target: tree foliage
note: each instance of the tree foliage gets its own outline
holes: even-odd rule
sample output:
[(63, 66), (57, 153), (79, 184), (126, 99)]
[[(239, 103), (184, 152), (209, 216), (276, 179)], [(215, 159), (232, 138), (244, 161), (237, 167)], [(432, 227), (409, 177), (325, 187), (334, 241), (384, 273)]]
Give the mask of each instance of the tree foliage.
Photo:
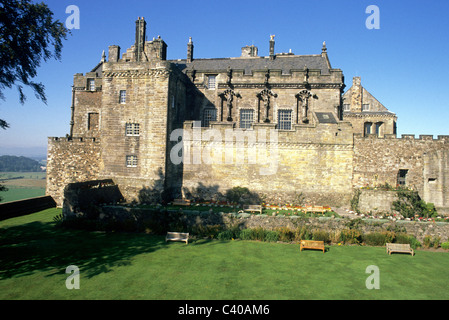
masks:
[[(54, 20), (52, 11), (43, 3), (34, 4), (29, 0), (0, 0), (0, 98), (4, 99), (3, 89), (16, 86), (19, 92), (19, 98), (22, 105), (25, 101), (26, 97), (23, 92), (23, 87), (27, 86), (32, 88), (36, 97), (46, 103), (47, 99), (44, 91), (45, 87), (42, 83), (36, 83), (32, 79), (36, 77), (38, 68), (42, 60), (46, 61), (54, 57), (58, 60), (61, 58), (62, 40), (66, 38), (68, 32), (63, 23), (58, 20)], [(6, 129), (7, 123), (3, 121), (0, 126)]]
[(20, 156), (22, 157), (3, 155), (5, 156), (0, 156), (0, 172), (41, 172), (41, 166), (38, 161), (26, 157)]

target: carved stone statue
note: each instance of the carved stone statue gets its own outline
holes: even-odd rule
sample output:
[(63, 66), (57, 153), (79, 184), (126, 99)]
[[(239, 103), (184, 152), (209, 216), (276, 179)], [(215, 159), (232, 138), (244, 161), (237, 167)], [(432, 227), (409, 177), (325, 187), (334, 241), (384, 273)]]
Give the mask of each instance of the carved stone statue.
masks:
[(222, 103), (223, 105), (223, 101), (226, 100), (227, 114), (227, 121), (232, 121), (232, 105), (234, 98), (234, 96), (239, 97), (240, 97), (240, 94), (235, 92), (234, 90), (228, 89), (219, 95), (222, 99)]
[[(309, 98), (312, 96), (310, 92), (306, 90), (304, 90), (297, 94), (296, 96), (301, 103), (298, 103), (298, 109), (299, 109), (299, 105), (301, 107), (301, 120), (303, 123), (307, 123), (309, 122), (308, 118), (309, 100)], [(300, 110), (298, 110), (298, 115), (300, 111)]]
[(265, 114), (265, 117), (264, 122), (268, 123), (269, 122), (270, 122), (269, 118), (270, 102), (270, 97), (272, 96), (276, 98), (277, 96), (277, 94), (268, 89), (264, 89), (257, 95), (259, 99), (259, 101), (262, 100), (263, 102)]

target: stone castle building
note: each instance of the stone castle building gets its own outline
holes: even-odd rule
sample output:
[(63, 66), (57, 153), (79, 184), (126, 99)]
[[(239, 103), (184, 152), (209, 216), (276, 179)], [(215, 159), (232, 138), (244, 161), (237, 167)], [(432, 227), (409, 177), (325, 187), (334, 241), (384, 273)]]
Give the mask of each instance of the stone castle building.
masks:
[(269, 38), (269, 56), (259, 56), (257, 46), (243, 46), (240, 57), (209, 59), (197, 59), (194, 55), (193, 39), (189, 39), (186, 59), (167, 60), (167, 44), (159, 37), (146, 42), (146, 21), (140, 17), (136, 22), (135, 44), (122, 54), (120, 46), (110, 45), (107, 60), (104, 52), (100, 62), (90, 72), (75, 74), (72, 90), (70, 133), (66, 138), (48, 138), (47, 192), (62, 206), (64, 188), (68, 183), (100, 179), (113, 179), (127, 201), (197, 196), (207, 199), (236, 186), (245, 186), (268, 201), (293, 201), (300, 193), (311, 203), (340, 206), (348, 204), (356, 188), (386, 184), (393, 186), (405, 185), (418, 190), (422, 198), (440, 208), (449, 208), (449, 136), (396, 136), (397, 117), (368, 92), (362, 85), (360, 77), (355, 77), (351, 88), (345, 91), (343, 70), (332, 68), (324, 42), (320, 54), (296, 55), (292, 53), (275, 53), (275, 36)]

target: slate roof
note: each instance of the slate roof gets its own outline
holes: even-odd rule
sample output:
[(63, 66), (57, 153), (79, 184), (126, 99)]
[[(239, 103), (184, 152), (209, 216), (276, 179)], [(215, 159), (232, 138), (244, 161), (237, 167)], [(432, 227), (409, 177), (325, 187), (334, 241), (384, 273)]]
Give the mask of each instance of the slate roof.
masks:
[(316, 115), (319, 122), (320, 123), (324, 123), (337, 124), (337, 122), (335, 118), (332, 113), (326, 112), (315, 112)]
[(321, 70), (321, 73), (326, 75), (330, 74), (325, 58), (320, 55), (278, 55), (274, 60), (270, 60), (269, 57), (243, 58), (226, 58), (204, 59), (194, 59), (191, 63), (187, 63), (186, 60), (171, 60), (171, 62), (175, 64), (184, 72), (193, 70), (210, 72), (219, 71), (223, 72), (230, 68), (233, 70), (244, 70), (244, 74), (251, 74), (255, 70), (282, 70), (282, 74), (290, 74), (292, 70), (303, 70), (305, 65), (309, 69), (316, 69)]

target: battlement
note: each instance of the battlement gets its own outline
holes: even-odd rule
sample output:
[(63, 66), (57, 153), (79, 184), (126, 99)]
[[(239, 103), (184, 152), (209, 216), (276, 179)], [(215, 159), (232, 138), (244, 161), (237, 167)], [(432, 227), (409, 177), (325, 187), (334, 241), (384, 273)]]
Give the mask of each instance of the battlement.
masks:
[(95, 137), (50, 137), (48, 138), (49, 142), (58, 143), (62, 143), (67, 142), (71, 143), (71, 142), (75, 143), (76, 142), (95, 143), (99, 143), (100, 141), (100, 139)]
[(417, 137), (413, 134), (402, 134), (399, 138), (394, 134), (386, 134), (383, 136), (379, 136), (375, 134), (369, 134), (364, 136), (363, 134), (359, 133), (354, 133), (354, 137), (355, 139), (364, 140), (372, 139), (381, 140), (389, 140), (387, 139), (396, 140), (404, 140), (427, 141), (448, 141), (449, 143), (449, 135), (438, 135), (436, 139), (435, 140), (434, 135), (420, 135)]

